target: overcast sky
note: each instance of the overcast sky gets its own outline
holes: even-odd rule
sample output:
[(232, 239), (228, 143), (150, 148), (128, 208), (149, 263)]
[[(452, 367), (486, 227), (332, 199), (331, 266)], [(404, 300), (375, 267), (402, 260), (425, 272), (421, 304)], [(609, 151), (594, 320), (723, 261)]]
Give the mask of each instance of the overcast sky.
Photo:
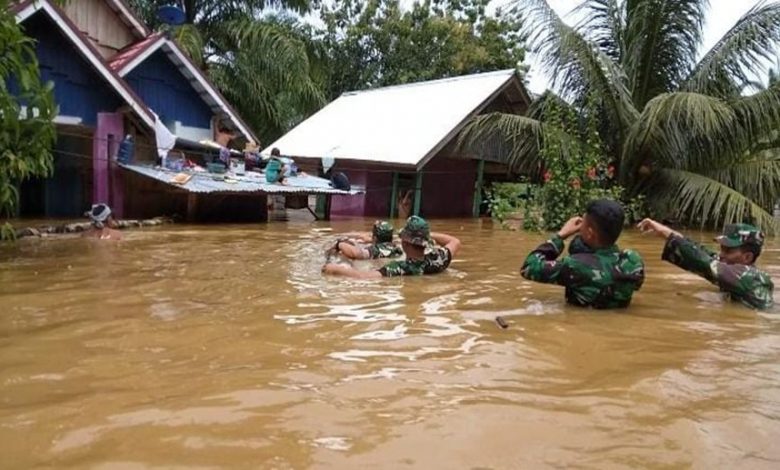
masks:
[[(723, 34), (729, 30), (740, 17), (759, 2), (758, 0), (710, 0), (710, 8), (705, 25), (702, 53), (708, 50)], [(528, 58), (531, 68), (529, 75), (529, 88), (532, 92), (541, 93), (548, 87), (548, 79), (541, 71), (533, 56)], [(576, 19), (564, 16), (569, 12), (582, 1), (578, 0), (548, 0), (549, 4), (569, 23), (575, 23)], [(499, 5), (505, 2), (502, 0), (498, 0)]]

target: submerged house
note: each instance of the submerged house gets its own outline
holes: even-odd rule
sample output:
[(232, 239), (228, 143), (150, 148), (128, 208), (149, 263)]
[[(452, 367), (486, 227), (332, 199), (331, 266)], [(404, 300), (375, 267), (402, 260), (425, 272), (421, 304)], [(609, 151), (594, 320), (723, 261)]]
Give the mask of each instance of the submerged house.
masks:
[[(185, 184), (170, 184), (171, 174), (152, 169), (159, 153), (156, 137), (160, 125), (175, 137), (174, 149), (186, 158), (199, 161), (204, 165), (219, 151), (202, 141), (224, 142), (219, 139), (228, 134), (238, 142), (258, 141), (251, 130), (210, 81), (170, 39), (161, 33), (152, 33), (123, 0), (70, 0), (61, 7), (48, 0), (29, 0), (15, 3), (10, 7), (27, 35), (35, 39), (42, 80), (53, 82), (55, 101), (59, 107), (53, 176), (24, 182), (20, 189), (20, 216), (78, 217), (94, 202), (108, 202), (120, 217), (148, 217), (166, 214), (185, 214), (191, 219), (215, 218), (261, 220), (265, 218), (268, 193), (348, 194), (328, 187), (326, 180), (310, 179), (300, 187), (256, 184), (229, 184), (198, 177)], [(115, 159), (121, 141), (128, 135), (134, 140), (132, 164), (117, 165)]]
[(499, 71), (369, 90), (344, 94), (266, 148), (264, 154), (276, 146), (285, 155), (317, 165), (322, 161), (327, 170), (344, 172), (353, 183), (365, 186), (365, 194), (349, 198), (333, 197), (330, 214), (344, 216), (395, 217), (399, 215), (417, 214), (429, 217), (462, 217), (479, 215), (482, 187), (489, 179), (505, 177), (507, 170), (502, 164), (462, 153), (456, 146), (458, 134), (468, 121), (476, 115), (497, 111), (518, 114), (525, 114), (531, 99), (515, 70)]

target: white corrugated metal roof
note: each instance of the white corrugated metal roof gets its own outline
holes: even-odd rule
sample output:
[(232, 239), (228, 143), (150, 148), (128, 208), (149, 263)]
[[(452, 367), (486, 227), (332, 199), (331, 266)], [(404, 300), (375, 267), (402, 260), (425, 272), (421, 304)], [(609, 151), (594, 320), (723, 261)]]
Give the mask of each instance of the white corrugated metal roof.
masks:
[(331, 157), (338, 159), (359, 160), (415, 166), (425, 162), (430, 153), (454, 131), (458, 131), (468, 118), (480, 111), (491, 97), (513, 78), (514, 69), (446, 79), (346, 93), (297, 126), (262, 152), (267, 155), (272, 147), (278, 147), (283, 155), (312, 158)]

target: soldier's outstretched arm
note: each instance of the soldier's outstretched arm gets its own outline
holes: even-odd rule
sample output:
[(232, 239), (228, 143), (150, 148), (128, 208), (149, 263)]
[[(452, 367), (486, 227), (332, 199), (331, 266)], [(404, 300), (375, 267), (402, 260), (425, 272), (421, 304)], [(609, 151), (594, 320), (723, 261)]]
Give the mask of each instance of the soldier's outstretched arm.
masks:
[(441, 233), (431, 232), (430, 237), (438, 244), (448, 249), (453, 258), (459, 249), (461, 245), (460, 240), (453, 236)]
[(352, 243), (348, 241), (342, 240), (338, 240), (335, 246), (336, 251), (342, 253), (346, 257), (350, 259), (362, 260), (371, 258), (368, 252), (365, 248), (357, 246)]
[(359, 279), (377, 279), (382, 278), (381, 273), (377, 270), (363, 271), (365, 270), (358, 270), (350, 266), (334, 264), (327, 264), (322, 267), (322, 272), (326, 274), (342, 275), (343, 276)]

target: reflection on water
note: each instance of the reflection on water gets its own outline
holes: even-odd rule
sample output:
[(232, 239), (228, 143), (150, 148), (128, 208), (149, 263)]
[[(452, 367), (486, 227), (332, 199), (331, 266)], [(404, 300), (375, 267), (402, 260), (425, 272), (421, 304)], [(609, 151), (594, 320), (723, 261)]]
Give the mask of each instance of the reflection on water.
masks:
[[(564, 304), (562, 288), (528, 283), (517, 275), (523, 255), (541, 240), (540, 236), (496, 230), (479, 221), (434, 221), (437, 230), (455, 233), (466, 245), (448, 272), (435, 277), (362, 281), (322, 277), (323, 250), (337, 232), (367, 228), (374, 220), (307, 224), (295, 222), (253, 226), (180, 226), (130, 232), (120, 244), (78, 239), (27, 240), (0, 248), (0, 445), (4, 467), (65, 466), (96, 468), (330, 467), (335, 468), (533, 468), (556, 467), (615, 468), (779, 468), (780, 452), (774, 444), (780, 429), (780, 315), (757, 313), (727, 302), (705, 282), (660, 261), (659, 241), (628, 233), (623, 242), (646, 256), (648, 279), (629, 310), (621, 313), (575, 309)], [(780, 247), (771, 245), (761, 259), (762, 266), (780, 280)], [(500, 314), (510, 326), (502, 331), (493, 320)]]

